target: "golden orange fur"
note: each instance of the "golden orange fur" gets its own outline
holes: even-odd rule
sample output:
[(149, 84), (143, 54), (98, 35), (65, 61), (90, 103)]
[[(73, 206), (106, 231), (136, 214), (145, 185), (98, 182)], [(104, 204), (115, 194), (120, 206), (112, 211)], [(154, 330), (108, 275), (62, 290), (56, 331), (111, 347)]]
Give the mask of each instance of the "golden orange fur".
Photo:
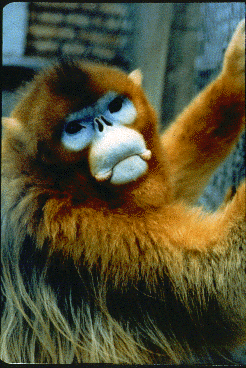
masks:
[[(233, 361), (233, 350), (246, 343), (246, 269), (245, 182), (241, 184), (234, 197), (215, 213), (208, 213), (193, 205), (213, 172), (234, 147), (244, 128), (245, 109), (244, 26), (241, 22), (228, 48), (222, 72), (191, 104), (160, 137), (155, 112), (148, 102), (140, 85), (118, 69), (90, 64), (67, 64), (55, 66), (38, 74), (25, 91), (10, 117), (4, 120), (3, 159), (2, 172), (3, 211), (2, 220), (4, 308), (2, 317), (1, 358), (7, 362), (64, 363), (81, 362), (122, 363), (213, 363)], [(66, 150), (60, 142), (61, 130), (67, 115), (93, 103), (110, 90), (129, 97), (137, 111), (137, 117), (130, 128), (140, 133), (152, 153), (147, 172), (137, 180), (125, 185), (116, 186), (98, 182), (91, 176), (88, 164), (88, 149), (73, 153)]]

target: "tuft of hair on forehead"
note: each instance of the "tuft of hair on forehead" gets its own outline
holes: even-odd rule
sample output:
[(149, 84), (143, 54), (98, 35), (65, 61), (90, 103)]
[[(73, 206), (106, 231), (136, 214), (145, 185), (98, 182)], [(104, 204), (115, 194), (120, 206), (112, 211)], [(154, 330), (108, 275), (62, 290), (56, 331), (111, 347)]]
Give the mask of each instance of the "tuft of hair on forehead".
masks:
[(51, 72), (51, 79), (48, 80), (48, 83), (52, 90), (55, 94), (64, 96), (70, 98), (82, 98), (85, 105), (89, 105), (93, 103), (98, 99), (98, 95), (92, 87), (89, 73), (84, 70), (78, 62), (67, 58), (63, 58), (59, 63), (54, 66)]

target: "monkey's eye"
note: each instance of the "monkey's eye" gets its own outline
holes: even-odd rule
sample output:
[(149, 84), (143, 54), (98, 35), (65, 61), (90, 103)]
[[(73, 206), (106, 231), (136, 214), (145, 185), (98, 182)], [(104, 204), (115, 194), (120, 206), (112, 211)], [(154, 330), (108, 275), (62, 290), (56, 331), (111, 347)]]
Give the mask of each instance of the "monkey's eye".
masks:
[(82, 126), (80, 121), (72, 121), (68, 123), (65, 127), (65, 132), (69, 134), (75, 134), (79, 132), (80, 130), (85, 129), (87, 128), (83, 125)]
[(122, 96), (117, 96), (114, 100), (109, 103), (108, 108), (110, 113), (114, 113), (119, 111), (122, 107), (123, 103), (124, 100)]
[(109, 118), (113, 122), (118, 122), (121, 124), (129, 124), (133, 123), (136, 118), (137, 114), (136, 108), (135, 107), (133, 103), (127, 98), (123, 96), (117, 96), (108, 104), (108, 108), (105, 114), (105, 116)]
[(69, 121), (65, 124), (62, 134), (61, 139), (62, 144), (69, 150), (74, 151), (78, 151), (82, 150), (88, 146), (92, 140), (95, 132), (93, 126), (92, 122), (88, 121), (85, 120), (87, 119), (77, 119)]

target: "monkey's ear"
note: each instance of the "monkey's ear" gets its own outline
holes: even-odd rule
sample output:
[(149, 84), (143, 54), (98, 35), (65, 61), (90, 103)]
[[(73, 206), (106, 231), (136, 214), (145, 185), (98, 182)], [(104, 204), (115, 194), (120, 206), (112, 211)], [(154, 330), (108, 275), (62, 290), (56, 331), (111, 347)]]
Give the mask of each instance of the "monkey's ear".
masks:
[(32, 138), (29, 132), (23, 124), (18, 120), (14, 118), (7, 117), (3, 117), (2, 119), (3, 131), (3, 135), (11, 139), (12, 142), (18, 150), (23, 149), (23, 147), (25, 147), (25, 151), (29, 154), (34, 154), (37, 150), (37, 145), (36, 140)]
[(22, 130), (22, 126), (20, 122), (16, 119), (7, 117), (3, 117), (2, 120), (2, 125), (4, 129), (8, 129), (6, 130), (13, 132), (11, 133), (19, 134)]
[(135, 69), (137, 70), (132, 71), (128, 76), (135, 84), (140, 86), (142, 82), (142, 74), (140, 69)]
[(13, 138), (18, 141), (24, 142), (28, 141), (29, 136), (23, 128), (21, 122), (14, 118), (7, 117), (3, 117), (2, 120), (3, 134), (9, 137)]

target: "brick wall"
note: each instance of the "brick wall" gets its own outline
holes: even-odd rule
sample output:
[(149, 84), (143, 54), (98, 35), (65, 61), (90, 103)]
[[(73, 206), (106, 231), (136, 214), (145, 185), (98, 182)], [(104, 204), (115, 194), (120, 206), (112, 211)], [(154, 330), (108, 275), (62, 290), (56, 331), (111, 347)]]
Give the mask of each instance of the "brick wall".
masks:
[(68, 56), (106, 62), (110, 64), (115, 64), (124, 67), (128, 69), (131, 57), (131, 35), (133, 30), (132, 9), (131, 4), (123, 3), (66, 3), (44, 2), (30, 2), (29, 6), (30, 16), (27, 40), (26, 55), (31, 56), (42, 56), (51, 58), (55, 58), (60, 54), (64, 54)]

